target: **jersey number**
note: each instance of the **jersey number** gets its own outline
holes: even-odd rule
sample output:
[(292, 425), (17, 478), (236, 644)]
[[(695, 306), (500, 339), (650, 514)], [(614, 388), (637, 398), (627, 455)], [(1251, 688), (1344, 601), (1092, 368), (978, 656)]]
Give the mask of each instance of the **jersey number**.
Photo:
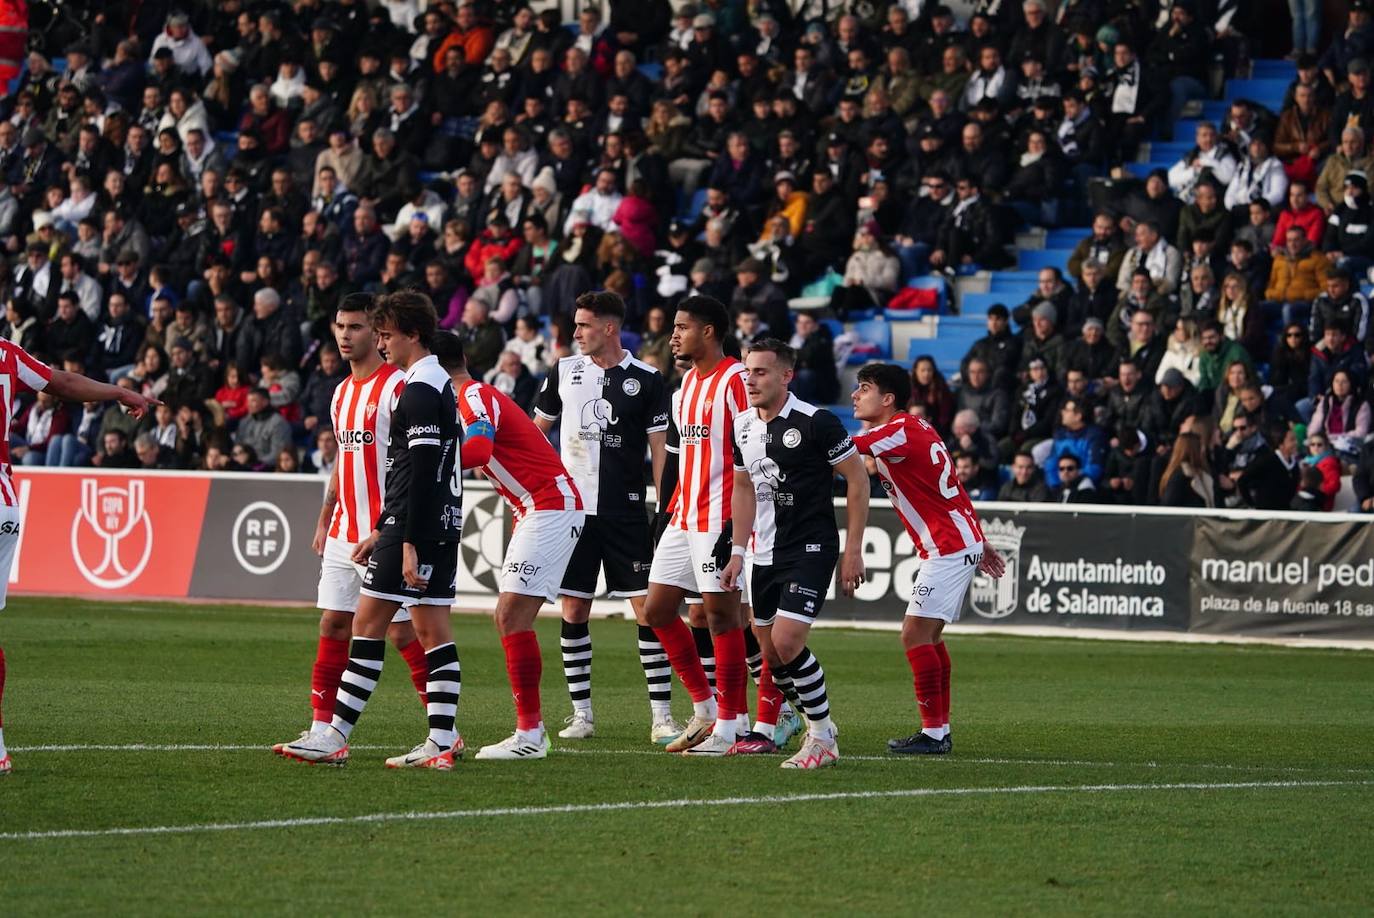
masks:
[(933, 465), (944, 465), (938, 477), (939, 488), (941, 495), (947, 499), (953, 499), (958, 496), (959, 490), (958, 481), (954, 471), (952, 459), (946, 448), (942, 443), (936, 442), (931, 445), (930, 456)]

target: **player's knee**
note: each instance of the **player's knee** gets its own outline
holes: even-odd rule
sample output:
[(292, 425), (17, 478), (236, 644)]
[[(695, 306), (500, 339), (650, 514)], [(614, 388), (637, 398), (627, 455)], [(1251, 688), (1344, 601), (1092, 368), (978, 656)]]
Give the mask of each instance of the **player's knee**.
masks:
[(325, 611), (321, 616), (319, 626), (319, 633), (322, 638), (333, 640), (347, 640), (351, 635), (351, 616)]
[[(402, 650), (419, 637), (424, 638), (418, 625), (413, 626), (410, 622), (393, 622), (387, 628), (387, 638), (398, 650)], [(424, 644), (422, 639), (422, 646), (429, 646), (428, 644)]]
[(578, 597), (564, 597), (562, 603), (562, 620), (574, 624), (583, 624), (589, 621), (591, 609), (591, 601)]

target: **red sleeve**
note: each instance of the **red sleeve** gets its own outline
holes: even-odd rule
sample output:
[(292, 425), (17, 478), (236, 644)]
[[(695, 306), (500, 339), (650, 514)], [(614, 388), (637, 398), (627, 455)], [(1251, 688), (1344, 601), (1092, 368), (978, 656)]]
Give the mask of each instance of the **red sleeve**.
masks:
[(33, 391), (41, 391), (46, 388), (52, 377), (52, 368), (33, 357), (21, 347), (6, 340), (0, 342), (0, 352), (12, 359), (14, 364), (14, 378), (19, 385)]
[(747, 411), (749, 407), (743, 374), (733, 374), (727, 386), (727, 397), (731, 415), (730, 419), (732, 423), (735, 416)]

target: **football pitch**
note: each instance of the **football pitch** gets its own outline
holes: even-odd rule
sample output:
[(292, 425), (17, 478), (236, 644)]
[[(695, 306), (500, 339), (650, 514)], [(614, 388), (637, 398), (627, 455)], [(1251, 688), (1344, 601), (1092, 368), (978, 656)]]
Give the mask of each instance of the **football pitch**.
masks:
[[(596, 737), (576, 744), (559, 740), (545, 762), (461, 762), (452, 773), (386, 771), (381, 761), (424, 738), (423, 718), (403, 661), (390, 649), (380, 686), (355, 734), (352, 760), (345, 768), (309, 767), (276, 758), (267, 749), (306, 725), (316, 618), (307, 609), (97, 603), (17, 597), (0, 617), (9, 673), (3, 712), (15, 773), (0, 781), (0, 912), (6, 915), (223, 913), (702, 914), (797, 912), (828, 914), (1361, 913), (1374, 901), (1374, 655), (1354, 651), (952, 636), (954, 753), (941, 759), (895, 759), (883, 753), (886, 739), (915, 729), (910, 676), (896, 634), (823, 629), (811, 644), (827, 671), (841, 754), (838, 767), (817, 772), (783, 772), (778, 756), (701, 761), (667, 755), (648, 743), (648, 709), (631, 624), (593, 622)], [(514, 718), (498, 639), (485, 616), (454, 618), (464, 677), (458, 724), (471, 749), (507, 736)], [(554, 616), (540, 623), (545, 713), (554, 730), (568, 710)], [(674, 708), (685, 717), (688, 699), (675, 683)]]

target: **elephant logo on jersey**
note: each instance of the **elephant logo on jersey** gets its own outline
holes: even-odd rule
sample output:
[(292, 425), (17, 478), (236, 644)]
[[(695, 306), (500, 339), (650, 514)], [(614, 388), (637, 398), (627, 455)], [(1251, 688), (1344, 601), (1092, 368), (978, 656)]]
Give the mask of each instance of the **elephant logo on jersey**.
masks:
[(775, 488), (786, 480), (786, 475), (782, 473), (776, 461), (770, 457), (764, 456), (753, 461), (750, 465), (750, 476), (760, 483), (770, 485)]
[(1019, 598), (1019, 555), (1026, 528), (1017, 526), (1010, 521), (997, 520), (983, 523), (983, 531), (986, 542), (993, 546), (1005, 558), (1006, 572), (1002, 578), (995, 580), (985, 574), (977, 573), (973, 579), (970, 591), (970, 605), (975, 613), (985, 618), (996, 619), (1005, 618), (1017, 610)]
[(601, 439), (607, 427), (618, 423), (613, 407), (609, 401), (603, 398), (596, 398), (586, 402), (582, 408), (580, 422), (583, 439)]

